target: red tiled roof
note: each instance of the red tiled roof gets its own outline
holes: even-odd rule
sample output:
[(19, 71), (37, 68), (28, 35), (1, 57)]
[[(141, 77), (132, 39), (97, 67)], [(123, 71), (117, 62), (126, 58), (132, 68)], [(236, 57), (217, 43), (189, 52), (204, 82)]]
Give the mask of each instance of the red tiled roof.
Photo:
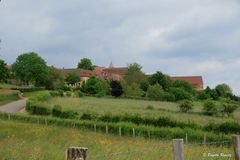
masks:
[(172, 78), (170, 79), (174, 81), (179, 80), (183, 80), (188, 81), (191, 85), (192, 83), (193, 87), (200, 89), (203, 89), (203, 80), (202, 76), (174, 76), (169, 78)]
[(75, 68), (77, 69), (61, 69), (61, 70), (65, 75), (70, 73), (74, 73), (80, 76), (81, 77), (89, 77), (94, 76), (94, 75), (93, 71), (81, 69)]
[(126, 74), (128, 69), (127, 67), (122, 67), (114, 68), (116, 67), (112, 68), (105, 68), (104, 71), (105, 72), (113, 74), (123, 75), (122, 76)]

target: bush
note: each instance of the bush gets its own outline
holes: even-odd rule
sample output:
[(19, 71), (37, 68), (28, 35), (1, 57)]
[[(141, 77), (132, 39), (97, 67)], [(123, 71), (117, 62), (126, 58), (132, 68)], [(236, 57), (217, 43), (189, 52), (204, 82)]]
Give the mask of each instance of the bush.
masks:
[(55, 105), (52, 110), (52, 115), (55, 117), (60, 117), (62, 113), (62, 107), (58, 105)]
[(111, 81), (111, 85), (110, 83), (111, 89), (111, 95), (115, 97), (118, 97), (122, 95), (123, 93), (123, 89), (121, 84), (119, 83), (121, 82), (115, 81)]
[(204, 130), (209, 131), (213, 131), (217, 133), (221, 132), (222, 133), (228, 134), (229, 133), (236, 134), (240, 134), (240, 124), (238, 122), (232, 121), (227, 121), (229, 122), (219, 123), (220, 124), (214, 123), (208, 123), (204, 128)]
[(145, 108), (149, 110), (154, 110), (154, 107), (151, 105), (149, 105)]
[(184, 90), (180, 88), (170, 88), (170, 91), (169, 92), (175, 96), (175, 100), (177, 101), (182, 100), (191, 100), (192, 96), (191, 98), (191, 94), (190, 94)]
[(180, 111), (183, 112), (187, 112), (193, 109), (193, 103), (192, 102), (188, 100), (185, 100), (181, 102), (179, 106)]
[(157, 83), (157, 84), (154, 85), (149, 87), (147, 93), (147, 97), (154, 100), (162, 100), (163, 98), (164, 92), (161, 86)]
[(71, 91), (67, 91), (66, 94), (67, 97), (71, 97), (72, 96), (72, 92)]
[(239, 106), (235, 104), (223, 104), (221, 111), (223, 116), (226, 114), (229, 118), (233, 113)]
[(163, 100), (165, 101), (174, 102), (175, 100), (175, 96), (173, 94), (166, 92), (163, 94)]
[(60, 114), (60, 118), (70, 119), (74, 119), (78, 117), (79, 114), (78, 113), (73, 111), (68, 110), (66, 111), (62, 111), (61, 116)]
[(214, 101), (209, 100), (205, 102), (203, 108), (203, 110), (204, 114), (209, 115), (213, 115), (217, 114), (217, 109), (216, 105)]
[(56, 97), (60, 96), (59, 92), (57, 91), (51, 91), (49, 92), (52, 97)]
[(77, 93), (78, 97), (83, 97), (84, 95), (82, 91), (78, 90)]

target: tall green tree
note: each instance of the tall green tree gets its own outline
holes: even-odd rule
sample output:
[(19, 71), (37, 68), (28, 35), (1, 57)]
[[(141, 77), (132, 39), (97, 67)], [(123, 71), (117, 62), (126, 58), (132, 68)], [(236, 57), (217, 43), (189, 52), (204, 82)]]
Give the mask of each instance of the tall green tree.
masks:
[(0, 83), (5, 82), (6, 82), (9, 77), (9, 71), (7, 67), (5, 62), (4, 61), (0, 59)]
[(169, 76), (162, 73), (163, 72), (158, 71), (150, 77), (149, 78), (149, 83), (152, 85), (158, 84), (161, 85), (164, 90), (167, 91), (170, 87), (172, 83), (172, 82)]
[(58, 89), (62, 88), (64, 85), (64, 80), (65, 82), (64, 75), (60, 70), (59, 70), (53, 67), (49, 67), (49, 73), (46, 83), (46, 88), (51, 90)]
[(194, 92), (194, 88), (193, 87), (188, 81), (182, 80), (177, 80), (173, 82), (173, 87), (177, 88), (181, 88), (190, 93), (193, 93)]
[(83, 58), (83, 60), (82, 58), (78, 64), (78, 68), (83, 69), (89, 70), (93, 70), (94, 68), (94, 67), (90, 59), (86, 58)]
[(226, 97), (230, 95), (232, 95), (232, 90), (229, 85), (228, 85), (224, 83), (222, 84), (220, 84), (215, 87), (216, 92), (217, 90), (218, 95), (222, 97)]
[(134, 63), (129, 65), (128, 64), (128, 69), (126, 74), (124, 78), (126, 82), (130, 85), (134, 83), (135, 83), (139, 84), (141, 80), (142, 81), (144, 79), (146, 79), (146, 77), (144, 73), (142, 71), (142, 66), (140, 64)]
[(26, 84), (29, 85), (29, 83), (32, 83), (36, 85), (36, 86), (40, 86), (44, 85), (47, 79), (48, 75), (48, 66), (47, 66), (45, 61), (36, 53), (32, 52), (28, 53), (25, 53), (17, 57), (16, 61), (12, 66), (13, 71), (18, 79), (19, 79)]

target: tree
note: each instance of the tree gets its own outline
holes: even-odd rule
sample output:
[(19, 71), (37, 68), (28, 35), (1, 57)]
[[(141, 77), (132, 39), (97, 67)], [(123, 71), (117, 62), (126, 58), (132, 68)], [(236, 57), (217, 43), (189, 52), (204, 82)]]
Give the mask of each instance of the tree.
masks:
[(161, 85), (157, 83), (158, 84), (153, 85), (149, 87), (147, 93), (147, 97), (151, 98), (149, 99), (159, 100), (163, 100), (164, 92), (164, 91)]
[(100, 79), (97, 78), (93, 76), (94, 77), (90, 77), (86, 82), (84, 87), (84, 91), (89, 94), (94, 94), (92, 95), (102, 92), (106, 92), (102, 89), (104, 89), (102, 84), (103, 84)]
[(111, 88), (111, 95), (115, 97), (118, 97), (122, 95), (123, 93), (123, 89), (120, 83), (121, 82), (115, 81), (114, 80), (110, 82), (112, 83), (110, 84)]
[(75, 73), (68, 73), (68, 75), (66, 77), (65, 81), (69, 84), (75, 84), (79, 82), (80, 82), (80, 77)]
[(126, 83), (122, 82), (121, 84), (123, 88), (123, 91), (124, 95), (128, 96), (141, 97), (144, 93), (140, 88), (138, 84), (137, 83), (133, 83), (130, 85), (129, 85)]
[(36, 85), (37, 86), (42, 86), (46, 82), (48, 74), (48, 68), (45, 61), (36, 53), (32, 52), (28, 53), (25, 53), (17, 57), (16, 61), (12, 66), (13, 71), (18, 79), (19, 79), (26, 84), (29, 85), (29, 83), (32, 83)]
[(128, 69), (126, 74), (124, 78), (126, 82), (130, 85), (134, 83), (138, 83), (139, 84), (141, 80), (145, 79), (146, 75), (145, 77), (145, 74), (141, 71), (142, 67), (140, 64), (134, 63), (129, 65), (128, 64)]
[(194, 91), (193, 86), (188, 82), (184, 80), (177, 80), (173, 82), (173, 87), (177, 88), (181, 88), (190, 93), (193, 93)]
[(5, 62), (4, 61), (0, 59), (0, 83), (5, 82), (7, 82), (7, 78), (8, 79), (10, 74)]
[(83, 69), (89, 70), (93, 70), (94, 68), (92, 63), (90, 59), (86, 58), (83, 58), (83, 60), (82, 58), (78, 64), (78, 68)]
[(152, 85), (158, 84), (157, 83), (161, 85), (164, 90), (166, 91), (170, 88), (171, 84), (172, 83), (170, 78), (169, 76), (164, 74), (161, 72), (158, 71), (150, 77), (149, 78), (149, 83)]
[(217, 92), (219, 96), (224, 97), (229, 97), (227, 96), (232, 95), (232, 89), (228, 86), (230, 85), (224, 84), (220, 84), (216, 86), (215, 89)]
[(64, 77), (63, 73), (59, 70), (53, 67), (49, 67), (49, 73), (46, 83), (46, 88), (52, 90), (57, 89), (61, 89), (64, 85)]
[(140, 88), (144, 91), (146, 92), (148, 89), (150, 85), (148, 80), (144, 79), (145, 80), (140, 81)]

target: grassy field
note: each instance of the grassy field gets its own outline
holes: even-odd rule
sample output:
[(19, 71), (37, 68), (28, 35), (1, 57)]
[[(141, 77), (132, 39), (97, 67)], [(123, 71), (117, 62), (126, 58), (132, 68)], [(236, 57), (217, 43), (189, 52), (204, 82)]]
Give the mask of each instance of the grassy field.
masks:
[[(81, 130), (77, 130), (68, 128), (54, 127), (14, 122), (0, 120), (0, 154), (2, 160), (20, 160), (24, 159), (33, 160), (44, 160), (49, 159), (60, 160), (64, 160), (64, 153), (66, 148), (72, 146), (89, 147), (88, 156), (90, 160), (117, 160), (115, 159), (124, 160), (172, 160), (172, 145), (170, 141), (149, 140), (140, 138), (122, 137), (107, 135)], [(232, 148), (224, 147), (216, 147), (212, 146), (206, 147), (198, 145), (185, 145), (185, 156), (187, 160), (203, 160), (203, 153), (224, 153), (233, 155), (233, 151)], [(205, 158), (210, 160), (220, 159), (225, 160), (226, 157), (215, 158)]]
[(19, 86), (8, 84), (0, 84), (0, 88), (5, 89), (15, 88), (19, 87)]
[[(228, 120), (233, 118), (223, 118), (202, 115), (198, 113), (203, 109), (201, 105), (194, 106), (193, 113), (183, 113), (179, 112), (178, 105), (175, 103), (164, 102), (158, 101), (151, 101), (137, 100), (125, 99), (103, 98), (86, 97), (78, 98), (63, 98), (57, 97), (59, 98), (53, 98), (45, 102), (45, 103), (51, 107), (55, 105), (62, 105), (63, 109), (67, 109), (76, 111), (81, 114), (85, 112), (94, 112), (100, 114), (110, 113), (115, 114), (133, 113), (137, 113), (146, 116), (155, 116), (153, 117), (162, 116), (168, 116), (172, 117), (177, 120), (182, 121), (186, 121), (190, 120), (202, 125), (206, 124), (210, 121), (220, 122)], [(234, 119), (240, 122), (240, 112), (239, 110), (235, 113)], [(153, 106), (154, 109), (147, 109), (148, 106)]]
[(18, 93), (1, 93), (0, 91), (0, 105), (6, 104), (19, 99), (18, 95), (16, 94)]

